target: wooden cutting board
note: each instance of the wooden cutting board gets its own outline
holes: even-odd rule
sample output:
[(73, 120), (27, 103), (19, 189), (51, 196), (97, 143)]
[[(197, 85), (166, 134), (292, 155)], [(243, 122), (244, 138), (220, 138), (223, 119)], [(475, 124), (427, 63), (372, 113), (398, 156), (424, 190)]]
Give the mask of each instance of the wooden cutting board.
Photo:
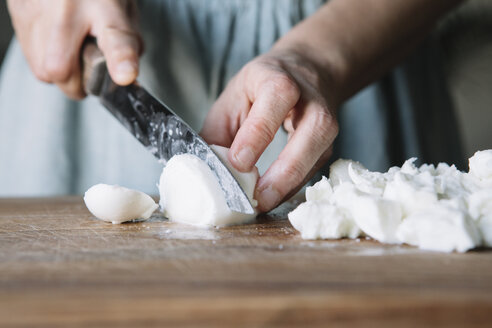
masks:
[(389, 326), (416, 327), (424, 325), (445, 325), (449, 327), (488, 326), (492, 316), (492, 252), (484, 250), (460, 254), (446, 254), (420, 251), (412, 247), (382, 245), (372, 240), (303, 241), (286, 219), (289, 204), (267, 216), (262, 216), (253, 224), (220, 229), (202, 229), (169, 222), (158, 215), (147, 222), (113, 225), (94, 219), (86, 209), (80, 197), (45, 199), (0, 199), (0, 327), (42, 326), (47, 327), (85, 327), (92, 326), (129, 327), (196, 326), (203, 327), (230, 326), (238, 327), (335, 326)]

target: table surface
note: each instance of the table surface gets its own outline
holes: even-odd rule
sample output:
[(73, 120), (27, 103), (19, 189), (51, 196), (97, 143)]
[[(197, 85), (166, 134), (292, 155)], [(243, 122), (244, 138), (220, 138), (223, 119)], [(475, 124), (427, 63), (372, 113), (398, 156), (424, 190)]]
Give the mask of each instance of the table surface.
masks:
[(116, 327), (189, 326), (212, 327), (221, 326), (252, 327), (321, 326), (325, 325), (414, 327), (418, 325), (485, 326), (492, 318), (492, 252), (485, 250), (474, 251), (464, 254), (446, 254), (421, 251), (413, 247), (385, 245), (369, 240), (306, 241), (302, 239), (286, 220), (289, 204), (269, 215), (263, 215), (252, 224), (219, 229), (205, 229), (169, 222), (157, 214), (148, 221), (114, 225), (94, 219), (79, 197), (39, 199), (0, 199), (0, 327), (44, 326), (53, 327), (103, 326)]

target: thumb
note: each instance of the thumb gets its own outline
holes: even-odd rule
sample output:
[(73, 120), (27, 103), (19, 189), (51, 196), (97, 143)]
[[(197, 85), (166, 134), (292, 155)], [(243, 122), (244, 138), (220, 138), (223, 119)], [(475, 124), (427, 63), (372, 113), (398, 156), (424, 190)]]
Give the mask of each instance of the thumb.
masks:
[(141, 40), (139, 34), (132, 30), (112, 26), (108, 26), (103, 28), (100, 35), (97, 36), (98, 44), (106, 59), (108, 70), (114, 82), (120, 85), (127, 85), (135, 81), (138, 75), (138, 62), (139, 54), (141, 51)]

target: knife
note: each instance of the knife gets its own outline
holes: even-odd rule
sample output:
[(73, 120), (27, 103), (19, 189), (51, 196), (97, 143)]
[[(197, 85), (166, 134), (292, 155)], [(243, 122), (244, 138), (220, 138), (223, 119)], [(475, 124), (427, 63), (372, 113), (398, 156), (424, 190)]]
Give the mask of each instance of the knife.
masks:
[(126, 86), (120, 86), (114, 83), (109, 75), (104, 56), (98, 47), (95, 38), (90, 38), (84, 43), (82, 51), (82, 84), (86, 93), (98, 97), (103, 106), (110, 112), (153, 154), (162, 162), (167, 162), (172, 156), (186, 153), (195, 155), (205, 162), (216, 176), (225, 196), (229, 208), (234, 211), (253, 215), (254, 210), (247, 196), (242, 188), (229, 170), (208, 145), (194, 130), (167, 106), (152, 95), (136, 82)]

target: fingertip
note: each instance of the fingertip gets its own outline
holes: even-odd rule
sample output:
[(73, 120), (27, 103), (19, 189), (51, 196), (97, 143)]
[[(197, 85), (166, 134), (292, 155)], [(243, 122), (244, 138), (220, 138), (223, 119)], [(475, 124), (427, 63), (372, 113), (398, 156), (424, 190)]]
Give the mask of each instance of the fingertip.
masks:
[(86, 96), (86, 94), (82, 92), (76, 92), (78, 93), (71, 94), (67, 94), (67, 96), (71, 99), (76, 101), (80, 101), (84, 99)]
[(77, 83), (74, 79), (71, 79), (71, 80), (65, 83), (58, 83), (56, 84), (67, 97), (73, 100), (81, 100), (85, 98), (86, 94), (81, 87), (81, 85)]
[(255, 199), (258, 201), (258, 208), (260, 212), (267, 212), (276, 207), (282, 198), (281, 194), (275, 189), (273, 185), (269, 185), (264, 188), (257, 191)]
[(235, 168), (242, 172), (247, 172), (252, 170), (256, 160), (256, 156), (251, 147), (249, 146), (238, 147), (233, 147), (229, 154), (229, 159)]
[(121, 61), (115, 66), (115, 70), (112, 75), (114, 82), (120, 85), (128, 85), (135, 81), (138, 75), (138, 64), (134, 61), (127, 59)]

